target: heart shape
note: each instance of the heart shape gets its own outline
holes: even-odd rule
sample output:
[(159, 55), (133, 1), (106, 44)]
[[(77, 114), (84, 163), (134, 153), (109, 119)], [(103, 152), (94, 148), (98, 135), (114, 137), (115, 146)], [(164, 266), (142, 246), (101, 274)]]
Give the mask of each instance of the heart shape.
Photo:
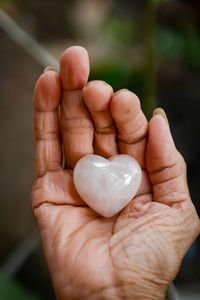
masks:
[(74, 169), (73, 178), (75, 187), (78, 193), (81, 197), (91, 208), (104, 217), (111, 217), (120, 211), (133, 199), (139, 188), (142, 176), (141, 169), (137, 161), (130, 156), (121, 154), (123, 155), (116, 155), (108, 159), (102, 157), (97, 155), (88, 155), (80, 159)]

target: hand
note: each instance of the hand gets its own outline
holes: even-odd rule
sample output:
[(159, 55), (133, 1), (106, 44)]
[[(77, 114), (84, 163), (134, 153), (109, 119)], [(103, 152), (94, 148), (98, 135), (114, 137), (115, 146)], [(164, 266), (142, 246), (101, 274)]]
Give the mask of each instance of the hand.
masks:
[[(87, 51), (80, 47), (71, 47), (62, 54), (60, 65), (60, 76), (54, 70), (48, 70), (38, 79), (34, 94), (34, 128), (36, 147), (36, 177), (32, 191), (32, 208), (39, 225), (44, 250), (56, 295), (60, 299), (164, 299), (169, 285), (176, 275), (184, 255), (191, 244), (199, 233), (200, 227), (199, 219), (190, 198), (186, 178), (186, 168), (184, 160), (175, 147), (168, 124), (161, 114), (154, 115), (148, 123), (140, 107), (140, 103), (136, 95), (126, 89), (113, 93), (111, 86), (101, 81), (92, 81), (86, 85), (89, 73), (89, 65)], [(94, 153), (107, 158), (118, 153), (127, 154), (136, 158), (140, 164), (143, 171), (142, 184), (135, 198), (117, 215), (111, 218), (101, 217), (85, 204), (74, 188), (72, 177), (73, 167), (81, 157)], [(62, 148), (65, 152), (62, 158)], [(64, 159), (65, 167), (62, 167)]]

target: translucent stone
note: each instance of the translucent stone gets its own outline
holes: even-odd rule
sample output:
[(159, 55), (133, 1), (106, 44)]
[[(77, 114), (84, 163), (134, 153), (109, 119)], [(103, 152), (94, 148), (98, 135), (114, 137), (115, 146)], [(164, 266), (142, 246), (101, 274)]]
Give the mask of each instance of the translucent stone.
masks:
[(79, 160), (74, 169), (73, 177), (75, 188), (81, 197), (91, 208), (104, 217), (111, 217), (120, 211), (131, 201), (138, 191), (141, 181), (141, 169), (137, 161), (130, 156), (121, 154), (123, 155), (116, 155), (108, 159), (102, 157), (97, 155), (89, 155), (84, 157)]

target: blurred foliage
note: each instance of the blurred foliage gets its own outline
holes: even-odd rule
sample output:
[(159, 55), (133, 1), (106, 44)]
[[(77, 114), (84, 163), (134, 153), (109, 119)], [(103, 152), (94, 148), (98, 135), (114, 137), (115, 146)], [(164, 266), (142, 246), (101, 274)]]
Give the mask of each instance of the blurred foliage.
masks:
[(42, 298), (26, 288), (20, 284), (16, 281), (12, 279), (2, 272), (0, 270), (0, 299), (5, 300), (43, 300), (43, 298)]
[(171, 0), (146, 0), (157, 6), (162, 4), (166, 2), (173, 1)]
[(13, 3), (14, 4), (20, 1), (21, 0), (1, 0), (0, 3), (0, 4), (9, 3)]
[(107, 17), (103, 25), (102, 30), (104, 36), (104, 40), (108, 42), (110, 44), (114, 44), (115, 46), (119, 45), (120, 46), (126, 47), (130, 47), (134, 39), (134, 29), (133, 24), (127, 20), (113, 15), (109, 15), (111, 16)]
[(190, 68), (194, 71), (200, 69), (200, 35), (197, 28), (191, 22), (187, 21), (164, 25), (156, 24), (156, 16), (157, 12), (155, 3), (159, 5), (172, 0), (147, 0), (146, 13), (142, 43), (145, 50), (142, 64), (136, 68), (130, 60), (127, 54), (131, 47), (139, 42), (135, 24), (127, 21), (120, 17), (111, 15), (107, 18), (102, 30), (103, 40), (111, 45), (113, 49), (112, 55), (107, 61), (101, 62), (92, 69), (91, 79), (100, 78), (106, 81), (113, 86), (115, 90), (126, 87), (135, 92), (142, 100), (142, 105), (146, 115), (149, 118), (156, 103), (155, 97), (156, 91), (156, 72), (162, 62), (166, 65), (173, 63), (179, 64), (181, 68), (186, 69)]
[(111, 85), (115, 91), (120, 89), (125, 88), (129, 89), (133, 91), (140, 97), (142, 97), (142, 92), (144, 88), (144, 73), (139, 66), (137, 69), (130, 61), (129, 52), (131, 48), (133, 43), (137, 37), (137, 33), (134, 24), (126, 19), (115, 15), (109, 15), (105, 20), (102, 26), (101, 31), (101, 35), (103, 42), (110, 46), (112, 50), (108, 58), (101, 61), (97, 64), (92, 66), (91, 72), (89, 80), (94, 80), (98, 78), (105, 81)]
[(113, 88), (116, 91), (125, 87), (132, 90), (140, 97), (142, 96), (141, 92), (144, 86), (144, 80), (143, 71), (139, 68), (138, 70), (130, 61), (129, 52), (131, 48), (133, 43), (137, 38), (134, 24), (131, 22), (121, 17), (114, 15), (110, 15), (105, 19), (103, 24), (101, 28), (101, 37), (104, 43), (110, 46), (112, 50), (110, 56), (97, 64), (92, 66), (91, 72), (89, 80), (91, 80), (99, 78), (109, 83)]
[(93, 67), (91, 71), (90, 78), (90, 80), (100, 78), (110, 84), (116, 92), (119, 89), (125, 88), (129, 89), (133, 91), (140, 97), (142, 96), (142, 92), (144, 85), (144, 79), (143, 72), (142, 70), (138, 70), (134, 68), (129, 64), (128, 63), (126, 59), (122, 60), (124, 61), (114, 60), (104, 61), (104, 63), (99, 64)]
[(7, 8), (8, 6), (15, 5), (19, 4), (21, 0), (0, 0), (0, 7)]
[(158, 27), (157, 36), (157, 47), (158, 55), (163, 61), (168, 62), (172, 62), (181, 63), (186, 66), (194, 69), (195, 70), (200, 70), (200, 35), (198, 31), (193, 24), (187, 22), (181, 25), (179, 24), (176, 26), (166, 26)]
[[(111, 13), (106, 16), (103, 22), (99, 35), (104, 43), (112, 49), (112, 57), (107, 57), (103, 63), (101, 62), (96, 66), (92, 70), (91, 78), (101, 78), (107, 81), (114, 86), (114, 89), (119, 89), (125, 86), (136, 92), (139, 96), (143, 98), (143, 102), (147, 102), (146, 112), (151, 111), (155, 103), (156, 77), (156, 67), (161, 62), (168, 64), (169, 62), (181, 64), (182, 68), (189, 67), (199, 71), (200, 67), (200, 38), (199, 33), (196, 27), (190, 23), (172, 25), (170, 24), (161, 25), (156, 23), (157, 7), (167, 2), (173, 2), (173, 0), (145, 0), (143, 10), (143, 17), (139, 19), (143, 22), (142, 32), (138, 31), (138, 24), (133, 20), (128, 19), (126, 15)], [(58, 0), (56, 7), (54, 2), (46, 0), (39, 2), (32, 0), (1, 0), (1, 3), (12, 3), (17, 5), (36, 19), (36, 34), (44, 41), (47, 32), (51, 33), (50, 37), (52, 42), (55, 37), (70, 36), (70, 31), (73, 31), (73, 24), (69, 24), (66, 20), (67, 16), (63, 13), (66, 9), (65, 4), (72, 1)], [(142, 42), (144, 51), (143, 64), (136, 68), (130, 61), (128, 54), (133, 46)], [(60, 25), (56, 27), (55, 25), (58, 19)], [(44, 8), (47, 7), (47, 2), (49, 3), (47, 12)]]

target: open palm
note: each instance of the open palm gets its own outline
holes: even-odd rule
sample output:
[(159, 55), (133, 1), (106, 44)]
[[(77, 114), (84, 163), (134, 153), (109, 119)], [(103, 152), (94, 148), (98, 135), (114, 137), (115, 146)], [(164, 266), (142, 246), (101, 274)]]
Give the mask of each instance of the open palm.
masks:
[[(89, 63), (86, 50), (80, 47), (71, 47), (62, 54), (60, 66), (60, 76), (54, 70), (47, 70), (38, 80), (34, 94), (34, 128), (36, 144), (36, 177), (32, 191), (32, 208), (40, 228), (44, 251), (56, 294), (59, 299), (118, 299), (122, 298), (139, 299), (163, 299), (170, 283), (174, 278), (186, 251), (199, 232), (199, 220), (189, 196), (186, 179), (186, 167), (183, 159), (176, 149), (172, 139), (167, 121), (160, 115), (154, 115), (149, 124), (141, 110), (138, 98), (129, 90), (120, 90), (115, 94), (109, 85), (101, 81), (92, 81), (86, 85), (89, 73)], [(89, 208), (79, 196), (74, 188), (72, 176), (75, 164), (82, 156), (95, 153), (107, 158), (119, 153), (131, 155), (138, 160), (143, 171), (142, 182), (136, 197), (117, 215), (111, 218), (104, 218)]]

